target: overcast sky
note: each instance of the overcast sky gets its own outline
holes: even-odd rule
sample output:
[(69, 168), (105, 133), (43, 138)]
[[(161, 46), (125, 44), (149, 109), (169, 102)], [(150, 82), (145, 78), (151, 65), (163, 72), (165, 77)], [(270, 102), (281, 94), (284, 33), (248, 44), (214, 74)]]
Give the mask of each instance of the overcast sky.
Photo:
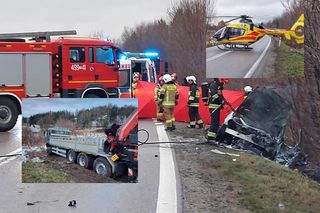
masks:
[[(63, 30), (77, 30), (79, 36), (86, 36), (95, 31), (102, 31), (113, 39), (118, 39), (123, 31), (125, 26), (132, 27), (142, 22), (146, 22), (161, 18), (167, 19), (167, 9), (179, 0), (25, 0), (14, 0), (4, 1), (1, 2), (1, 9), (0, 16), (1, 24), (0, 33), (21, 32), (40, 31)], [(257, 21), (261, 21), (261, 17), (268, 18), (280, 15), (283, 9), (280, 0), (216, 0), (216, 5), (215, 10), (218, 15), (239, 15), (246, 14), (257, 17)]]
[(277, 16), (281, 15), (284, 10), (280, 0), (215, 0), (215, 8), (214, 10), (216, 14), (214, 14), (220, 16), (229, 15), (233, 16), (244, 15), (254, 16), (254, 22), (266, 22)]
[(39, 99), (32, 98), (28, 99), (23, 99), (22, 109), (22, 113), (23, 117), (29, 117), (36, 114), (49, 112), (64, 111), (66, 110), (70, 112), (75, 112), (84, 109), (90, 109), (94, 107), (103, 106), (110, 104), (117, 105), (115, 106), (121, 107), (125, 105), (131, 105), (137, 107), (137, 99), (78, 99), (80, 98), (74, 99)]
[(142, 22), (152, 21), (159, 18), (167, 18), (167, 9), (171, 6), (172, 2), (176, 2), (178, 0), (25, 0), (12, 0), (6, 1), (2, 0), (0, 16), (1, 24), (0, 33), (22, 32), (33, 31), (66, 30), (77, 30), (79, 36), (86, 36), (95, 31), (101, 31), (115, 39), (119, 38), (125, 26), (131, 27)]

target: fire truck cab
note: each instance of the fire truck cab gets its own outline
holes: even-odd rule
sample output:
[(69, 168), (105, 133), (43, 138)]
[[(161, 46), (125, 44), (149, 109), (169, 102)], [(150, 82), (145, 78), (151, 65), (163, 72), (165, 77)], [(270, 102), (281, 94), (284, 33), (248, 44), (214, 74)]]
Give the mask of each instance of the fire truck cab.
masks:
[[(0, 131), (8, 131), (15, 125), (18, 114), (21, 114), (21, 98), (41, 97), (84, 98), (102, 98), (117, 97), (121, 96), (119, 88), (119, 59), (122, 53), (121, 50), (114, 46), (112, 42), (94, 38), (74, 37), (60, 37), (51, 40), (51, 36), (70, 35), (76, 34), (76, 31), (55, 31), (51, 32), (20, 33), (8, 34), (0, 34)], [(131, 86), (128, 81), (126, 86)], [(32, 38), (28, 40), (25, 38)]]

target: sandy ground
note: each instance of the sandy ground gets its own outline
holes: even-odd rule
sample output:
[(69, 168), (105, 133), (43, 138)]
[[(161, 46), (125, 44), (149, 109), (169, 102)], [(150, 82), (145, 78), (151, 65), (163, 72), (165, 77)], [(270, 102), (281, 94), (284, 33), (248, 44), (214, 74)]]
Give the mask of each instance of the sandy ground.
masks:
[[(241, 195), (241, 188), (234, 182), (225, 176), (216, 169), (218, 165), (215, 162), (220, 156), (210, 151), (218, 147), (211, 145), (203, 144), (199, 145), (190, 143), (190, 144), (175, 145), (175, 151), (177, 164), (179, 170), (182, 187), (183, 205), (183, 212), (248, 212), (244, 207), (240, 205), (239, 198)], [(182, 123), (176, 123), (177, 131), (169, 133), (172, 141), (179, 141), (202, 142), (206, 139), (203, 138), (203, 130), (197, 129), (189, 129), (185, 128), (186, 124)]]

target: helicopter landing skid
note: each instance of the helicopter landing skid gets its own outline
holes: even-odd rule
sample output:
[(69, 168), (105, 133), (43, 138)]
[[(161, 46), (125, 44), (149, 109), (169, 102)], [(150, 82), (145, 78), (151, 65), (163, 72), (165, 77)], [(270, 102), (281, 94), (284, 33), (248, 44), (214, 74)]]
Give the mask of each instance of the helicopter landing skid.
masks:
[(245, 46), (243, 45), (239, 47), (239, 46), (232, 44), (233, 45), (224, 44), (222, 45), (217, 45), (218, 49), (225, 51), (249, 51), (253, 49), (254, 48), (245, 45)]

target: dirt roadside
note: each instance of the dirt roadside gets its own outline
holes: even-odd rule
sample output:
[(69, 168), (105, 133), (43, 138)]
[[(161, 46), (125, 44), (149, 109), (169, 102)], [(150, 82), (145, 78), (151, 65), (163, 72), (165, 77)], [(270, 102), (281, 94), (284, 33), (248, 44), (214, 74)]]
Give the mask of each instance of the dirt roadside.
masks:
[[(240, 186), (217, 170), (218, 164), (215, 162), (221, 157), (210, 150), (217, 148), (215, 146), (209, 145), (184, 144), (180, 145), (174, 145), (177, 165), (180, 175), (182, 187), (182, 203), (184, 212), (249, 212), (240, 204), (241, 190)], [(186, 129), (186, 124), (182, 123), (176, 123), (177, 128), (175, 132), (170, 132), (169, 134), (171, 141), (181, 141), (200, 142), (204, 141), (203, 135), (203, 131), (198, 129)]]
[[(34, 169), (33, 173), (42, 172), (54, 171), (61, 172), (58, 174), (62, 174), (67, 182), (76, 183), (126, 183), (127, 181), (126, 177), (115, 179), (106, 177), (96, 174), (93, 170), (89, 170), (81, 167), (77, 164), (68, 162), (65, 158), (58, 156), (54, 155), (48, 156), (47, 155), (45, 150), (41, 150), (40, 152), (32, 152), (28, 153), (30, 160), (37, 157), (44, 161), (42, 162), (32, 163), (32, 168)], [(23, 175), (31, 172), (26, 170), (27, 169), (22, 162), (22, 171)], [(26, 180), (21, 180), (24, 182)]]

